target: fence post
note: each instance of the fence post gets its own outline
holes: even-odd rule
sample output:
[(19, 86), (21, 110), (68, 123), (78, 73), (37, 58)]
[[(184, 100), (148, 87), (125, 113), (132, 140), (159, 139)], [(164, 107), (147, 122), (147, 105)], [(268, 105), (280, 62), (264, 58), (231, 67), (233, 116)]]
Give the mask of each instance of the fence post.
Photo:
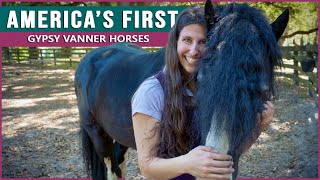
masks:
[[(299, 76), (299, 71), (295, 69), (294, 70), (293, 77), (294, 85), (299, 86), (299, 78), (298, 80)], [(297, 51), (294, 51), (294, 55), (293, 59), (294, 63), (294, 66), (297, 67), (299, 66), (299, 63), (295, 57), (296, 55), (297, 57), (298, 53)]]
[(3, 47), (2, 49), (3, 59), (2, 59), (4, 62), (5, 58), (8, 62), (9, 63), (11, 64), (11, 59), (10, 61), (11, 57), (11, 53), (9, 47)]
[(54, 66), (56, 66), (56, 49), (53, 49), (54, 62)]
[(311, 73), (313, 72), (309, 72), (308, 75), (308, 96), (310, 97), (314, 97), (314, 95), (311, 89), (312, 87), (313, 89), (312, 85), (314, 84), (310, 77), (310, 73)]
[[(308, 78), (308, 96), (310, 97), (314, 97), (314, 94), (312, 90), (314, 83), (312, 80), (310, 76), (312, 76), (312, 73), (314, 72), (307, 72)], [(306, 59), (309, 59), (309, 57), (312, 61), (313, 57), (311, 56), (313, 56), (312, 53), (313, 55), (312, 49), (309, 49), (309, 42), (306, 47)]]
[(43, 60), (44, 62), (42, 51), (42, 49), (38, 49), (40, 50), (40, 54), (41, 64), (44, 65), (44, 63)]
[(18, 47), (17, 49), (17, 56), (18, 64), (20, 64), (20, 53)]
[[(295, 69), (294, 68), (293, 79), (294, 85), (299, 86), (299, 82), (298, 80), (299, 76), (299, 72)], [(298, 50), (297, 52), (294, 48), (293, 50), (293, 56), (294, 66), (297, 67), (298, 67), (298, 63), (297, 58), (294, 58), (298, 56)], [(297, 44), (295, 40), (296, 39), (293, 39), (293, 43), (296, 47), (297, 45)]]

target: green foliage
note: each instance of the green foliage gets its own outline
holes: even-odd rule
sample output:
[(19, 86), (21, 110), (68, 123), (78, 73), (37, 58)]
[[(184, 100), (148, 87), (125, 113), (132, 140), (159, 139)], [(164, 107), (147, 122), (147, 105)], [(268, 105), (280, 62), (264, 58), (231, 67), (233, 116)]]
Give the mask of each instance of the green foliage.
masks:
[(297, 31), (307, 31), (311, 29), (316, 28), (318, 25), (318, 6), (316, 2), (259, 2), (255, 3), (248, 3), (251, 5), (255, 7), (257, 7), (261, 9), (269, 19), (271, 21), (275, 20), (287, 7), (289, 9), (290, 15), (289, 23), (287, 27), (287, 34), (290, 34)]
[[(315, 2), (248, 2), (249, 5), (257, 8), (261, 10), (265, 14), (271, 24), (287, 7), (290, 13), (289, 20), (284, 36), (290, 35), (298, 32), (299, 33), (291, 38), (285, 40), (287, 44), (301, 44), (299, 43), (303, 37), (304, 43), (317, 43), (317, 39), (318, 15), (318, 4)], [(219, 5), (231, 3), (229, 2), (223, 2)], [(312, 30), (311, 34), (306, 32)], [(282, 43), (284, 40), (282, 38)]]

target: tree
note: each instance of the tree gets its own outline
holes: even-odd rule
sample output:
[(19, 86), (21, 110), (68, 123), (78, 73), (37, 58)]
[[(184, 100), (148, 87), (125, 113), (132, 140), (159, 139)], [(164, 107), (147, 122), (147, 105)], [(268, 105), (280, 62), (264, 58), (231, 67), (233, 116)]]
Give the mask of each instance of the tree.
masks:
[(308, 41), (317, 42), (318, 20), (318, 6), (316, 2), (259, 2), (255, 3), (248, 3), (252, 6), (257, 7), (263, 11), (265, 15), (269, 18), (270, 22), (273, 21), (288, 7), (290, 14), (289, 22), (285, 32), (282, 37), (282, 41), (287, 38), (292, 38), (303, 37), (300, 35), (310, 35)]

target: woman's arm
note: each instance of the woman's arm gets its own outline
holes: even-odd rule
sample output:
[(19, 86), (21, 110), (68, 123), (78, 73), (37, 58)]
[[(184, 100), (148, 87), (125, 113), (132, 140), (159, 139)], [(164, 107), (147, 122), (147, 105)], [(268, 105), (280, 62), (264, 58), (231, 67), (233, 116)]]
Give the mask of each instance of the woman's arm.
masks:
[(139, 113), (136, 113), (133, 117), (133, 124), (136, 143), (137, 150), (138, 154), (138, 162), (143, 176), (154, 179), (170, 179), (178, 176), (185, 173), (188, 173), (196, 177), (204, 178), (209, 179), (229, 179), (228, 174), (234, 171), (230, 166), (233, 164), (231, 160), (231, 156), (225, 154), (221, 154), (215, 151), (211, 147), (200, 146), (190, 151), (188, 154), (180, 156), (174, 158), (166, 159), (154, 157), (150, 152), (153, 147), (158, 140), (159, 136), (159, 125), (158, 120), (147, 115)]

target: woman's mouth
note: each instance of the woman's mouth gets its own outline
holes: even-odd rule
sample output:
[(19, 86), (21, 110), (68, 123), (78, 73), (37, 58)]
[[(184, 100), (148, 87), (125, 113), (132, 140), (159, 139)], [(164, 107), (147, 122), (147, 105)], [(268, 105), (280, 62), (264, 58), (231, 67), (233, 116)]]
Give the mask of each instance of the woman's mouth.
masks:
[(198, 60), (198, 59), (191, 58), (189, 57), (185, 57), (186, 61), (190, 64), (196, 64)]

